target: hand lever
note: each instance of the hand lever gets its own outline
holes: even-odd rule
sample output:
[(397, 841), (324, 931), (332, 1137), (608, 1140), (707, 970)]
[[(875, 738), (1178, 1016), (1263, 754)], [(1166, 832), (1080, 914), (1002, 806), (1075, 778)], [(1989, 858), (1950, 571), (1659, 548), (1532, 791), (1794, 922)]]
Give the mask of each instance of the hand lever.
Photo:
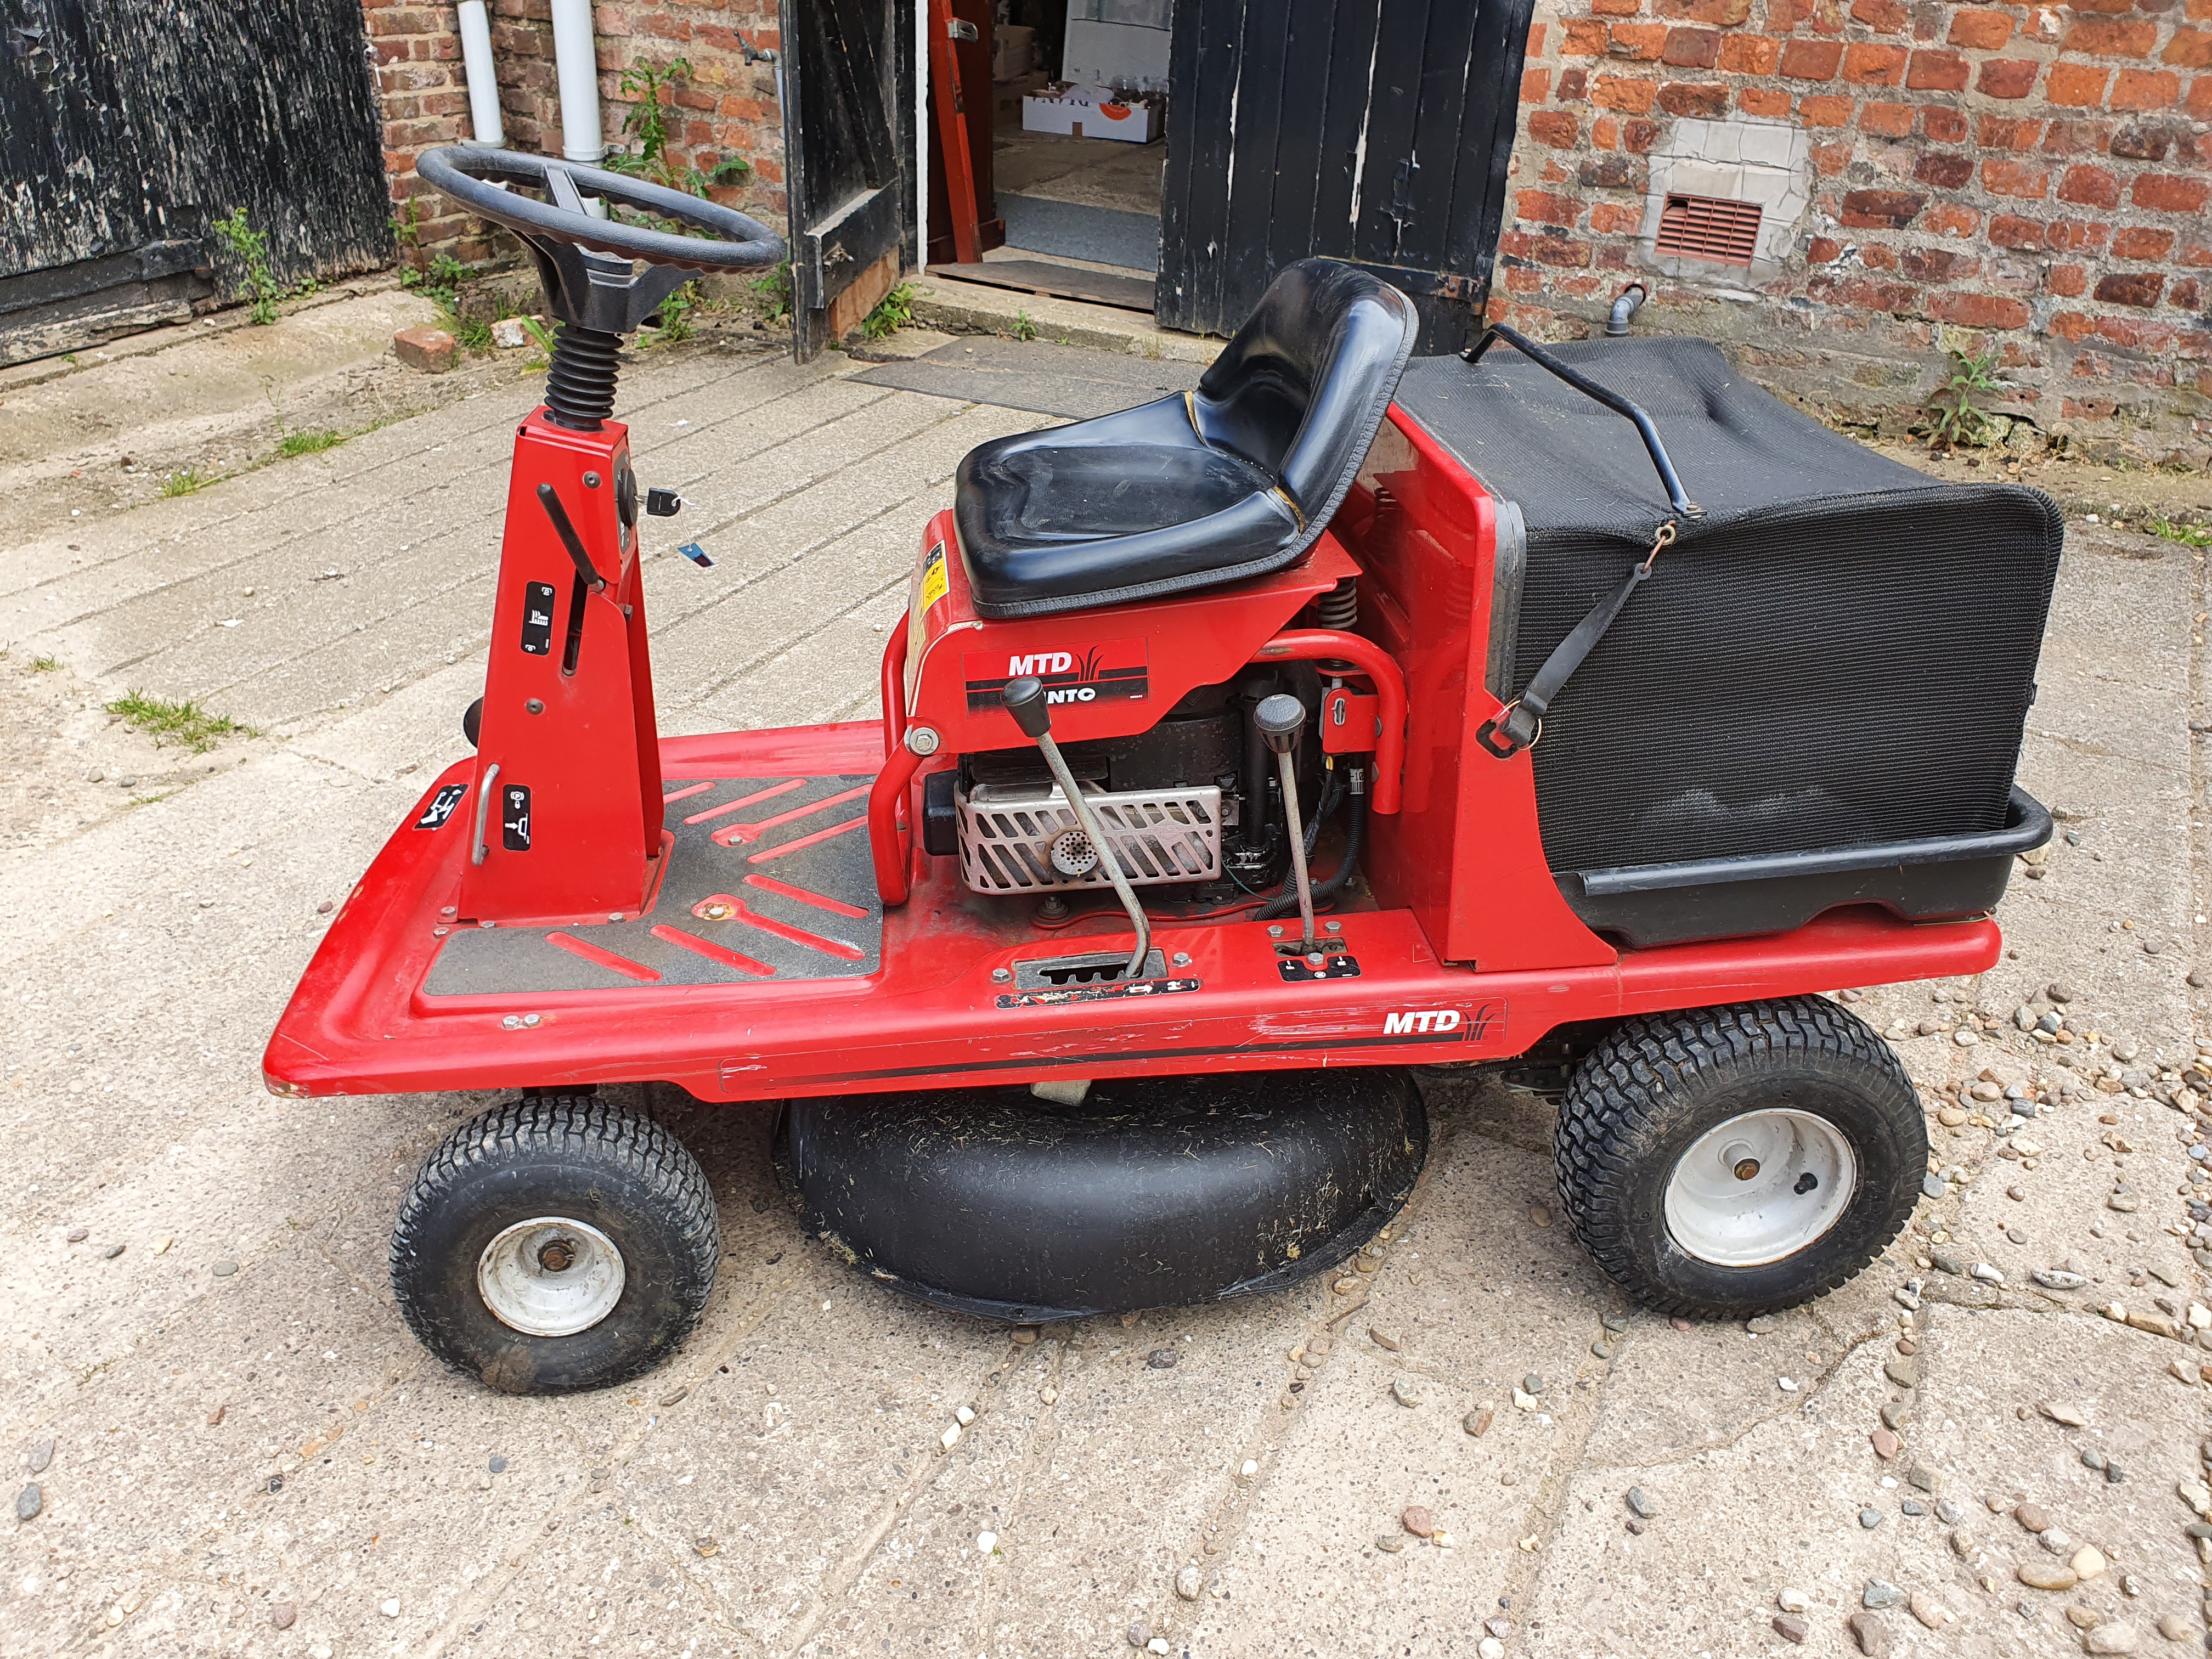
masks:
[(1270, 750), (1276, 755), (1290, 841), (1290, 848), (1303, 930), (1301, 950), (1305, 954), (1318, 951), (1303, 825), (1298, 805), (1295, 762), (1306, 718), (1304, 707), (1294, 695), (1278, 693), (1259, 702), (1253, 716)]
[(537, 486), (537, 495), (580, 575), (592, 592), (599, 592), (607, 586), (590, 558), (556, 489), (550, 483), (542, 483)]
[(1050, 717), (1045, 690), (1039, 678), (1024, 676), (1010, 682), (1002, 691), (1003, 702), (1024, 733), (1036, 742), (1055, 780), (1071, 805), (1083, 830), (1090, 838), (1103, 868), (1135, 929), (1136, 945), (1123, 974), (1124, 983), (1143, 978), (1150, 945), (1149, 921), (1121, 868), (1117, 848), (1103, 835), (1050, 732)]

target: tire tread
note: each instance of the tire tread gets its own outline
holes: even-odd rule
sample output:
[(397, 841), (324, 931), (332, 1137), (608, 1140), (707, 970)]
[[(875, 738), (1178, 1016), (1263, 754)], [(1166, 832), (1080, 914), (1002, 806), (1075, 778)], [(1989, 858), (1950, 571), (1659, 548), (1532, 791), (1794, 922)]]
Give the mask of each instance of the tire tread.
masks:
[[(1659, 1313), (1686, 1317), (1720, 1317), (1712, 1310), (1677, 1297), (1655, 1296), (1635, 1267), (1624, 1224), (1626, 1189), (1643, 1167), (1629, 1145), (1638, 1124), (1717, 1072), (1775, 1054), (1831, 1056), (1866, 1070), (1870, 1085), (1899, 1090), (1917, 1106), (1917, 1093), (1893, 1048), (1862, 1019), (1824, 998), (1802, 997), (1757, 1000), (1629, 1018), (1584, 1054), (1570, 1078), (1553, 1146), (1559, 1192), (1571, 1228), (1602, 1271)], [(1869, 1261), (1838, 1267), (1780, 1305), (1793, 1305), (1826, 1295), (1856, 1276)], [(1902, 1228), (1909, 1206), (1875, 1246), (1877, 1257)], [(1926, 1163), (1923, 1125), (1919, 1164)]]
[(719, 1224), (711, 1188), (701, 1166), (675, 1136), (648, 1115), (588, 1095), (548, 1093), (516, 1099), (487, 1110), (456, 1128), (428, 1155), (402, 1200), (392, 1237), (391, 1277), (398, 1310), (417, 1337), (445, 1362), (465, 1374), (475, 1373), (471, 1358), (454, 1350), (441, 1320), (407, 1268), (418, 1255), (428, 1219), (469, 1176), (488, 1167), (541, 1158), (582, 1168), (607, 1169), (641, 1184), (678, 1226), (689, 1248), (689, 1268), (672, 1288), (687, 1311), (682, 1324), (666, 1344), (619, 1376), (608, 1376), (599, 1386), (612, 1386), (646, 1370), (690, 1337), (703, 1314), (720, 1257)]

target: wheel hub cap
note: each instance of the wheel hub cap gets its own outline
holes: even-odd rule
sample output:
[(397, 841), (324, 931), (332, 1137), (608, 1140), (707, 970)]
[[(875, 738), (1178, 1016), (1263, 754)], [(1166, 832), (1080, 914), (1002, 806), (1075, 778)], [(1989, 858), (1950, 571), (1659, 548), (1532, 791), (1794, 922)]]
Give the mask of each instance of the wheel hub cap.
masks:
[(486, 1306), (502, 1323), (527, 1334), (552, 1337), (574, 1334), (601, 1322), (619, 1302), (627, 1279), (622, 1255), (611, 1238), (592, 1225), (566, 1218), (542, 1217), (513, 1224), (491, 1240), (480, 1256), (477, 1281)]
[(1828, 1231), (1847, 1209), (1856, 1185), (1856, 1160), (1848, 1139), (1827, 1121), (1808, 1112), (1780, 1107), (1745, 1114), (1717, 1126), (1698, 1139), (1679, 1160), (1668, 1178), (1663, 1206), (1668, 1231), (1678, 1247), (1699, 1260), (1723, 1266), (1751, 1267), (1776, 1261), (1812, 1243)]

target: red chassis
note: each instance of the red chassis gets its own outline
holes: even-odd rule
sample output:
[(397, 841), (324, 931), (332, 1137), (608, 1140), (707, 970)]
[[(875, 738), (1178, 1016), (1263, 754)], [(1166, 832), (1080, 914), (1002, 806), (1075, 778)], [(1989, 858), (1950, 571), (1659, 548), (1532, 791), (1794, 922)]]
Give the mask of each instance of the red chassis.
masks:
[[(1010, 622), (975, 617), (947, 512), (924, 535), (911, 609), (885, 651), (884, 721), (669, 739), (655, 736), (634, 531), (616, 498), (628, 479), (625, 429), (567, 433), (534, 415), (519, 438), (479, 754), (437, 779), (347, 898), (279, 1024), (263, 1062), (269, 1088), (288, 1096), (559, 1086), (663, 1079), (716, 1102), (1134, 1075), (1509, 1060), (1567, 1023), (1986, 969), (2001, 949), (1993, 921), (1910, 925), (1874, 910), (1838, 911), (1784, 935), (1623, 952), (1586, 929), (1561, 898), (1542, 855), (1530, 756), (1492, 759), (1471, 736), (1501, 705), (1484, 687), (1496, 513), (1480, 487), (1394, 408), (1353, 489), (1307, 563), (1283, 574), (1172, 600)], [(1247, 662), (1291, 658), (1350, 660), (1380, 722), (1364, 896), (1339, 907), (1328, 949), (1357, 959), (1357, 976), (1291, 979), (1278, 946), (1292, 927), (1157, 907), (1152, 941), (1175, 963), (1168, 977), (1073, 995), (1019, 990), (1020, 963), (1133, 945), (1118, 909), (1090, 910), (1062, 931), (1041, 931), (1029, 900), (970, 892), (955, 860), (914, 844), (923, 773), (1025, 741), (993, 693), (1009, 676), (1064, 657), (1098, 671), (1060, 680), (1054, 732), (1064, 742), (1145, 732), (1193, 687), (1228, 680)], [(798, 978), (751, 961), (733, 929), (659, 900), (678, 847), (663, 826), (663, 780), (786, 780), (744, 799), (817, 780), (860, 781), (791, 812), (808, 838), (866, 836), (882, 909), (880, 955), (865, 975)], [(563, 950), (607, 967), (603, 989), (436, 990), (439, 955), (471, 930), (551, 927)], [(726, 983), (682, 984), (596, 945), (613, 919), (761, 971)], [(1312, 600), (1351, 571), (1360, 574), (1364, 639), (1313, 626)], [(553, 533), (539, 484), (553, 487), (603, 587)], [(728, 860), (725, 885), (745, 881), (746, 838), (722, 833), (702, 856)], [(526, 605), (550, 595), (551, 616), (533, 626)], [(521, 782), (519, 846), (506, 796)]]

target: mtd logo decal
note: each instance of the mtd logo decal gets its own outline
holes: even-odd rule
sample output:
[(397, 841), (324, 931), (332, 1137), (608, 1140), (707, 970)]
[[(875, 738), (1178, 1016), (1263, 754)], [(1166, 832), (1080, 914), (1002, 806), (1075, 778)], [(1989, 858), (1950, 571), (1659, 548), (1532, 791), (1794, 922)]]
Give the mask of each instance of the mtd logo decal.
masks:
[(1428, 1040), (1482, 1042), (1495, 1027), (1501, 1035), (1508, 1006), (1503, 1002), (1485, 1002), (1468, 1013), (1452, 1008), (1394, 1012), (1384, 1016), (1383, 1035)]
[(1014, 679), (1034, 676), (1045, 685), (1048, 705), (1145, 700), (1149, 687), (1145, 641), (1140, 638), (1103, 641), (1074, 649), (999, 653), (968, 653), (963, 655), (963, 668), (969, 710), (975, 712), (1000, 707), (1005, 686)]

